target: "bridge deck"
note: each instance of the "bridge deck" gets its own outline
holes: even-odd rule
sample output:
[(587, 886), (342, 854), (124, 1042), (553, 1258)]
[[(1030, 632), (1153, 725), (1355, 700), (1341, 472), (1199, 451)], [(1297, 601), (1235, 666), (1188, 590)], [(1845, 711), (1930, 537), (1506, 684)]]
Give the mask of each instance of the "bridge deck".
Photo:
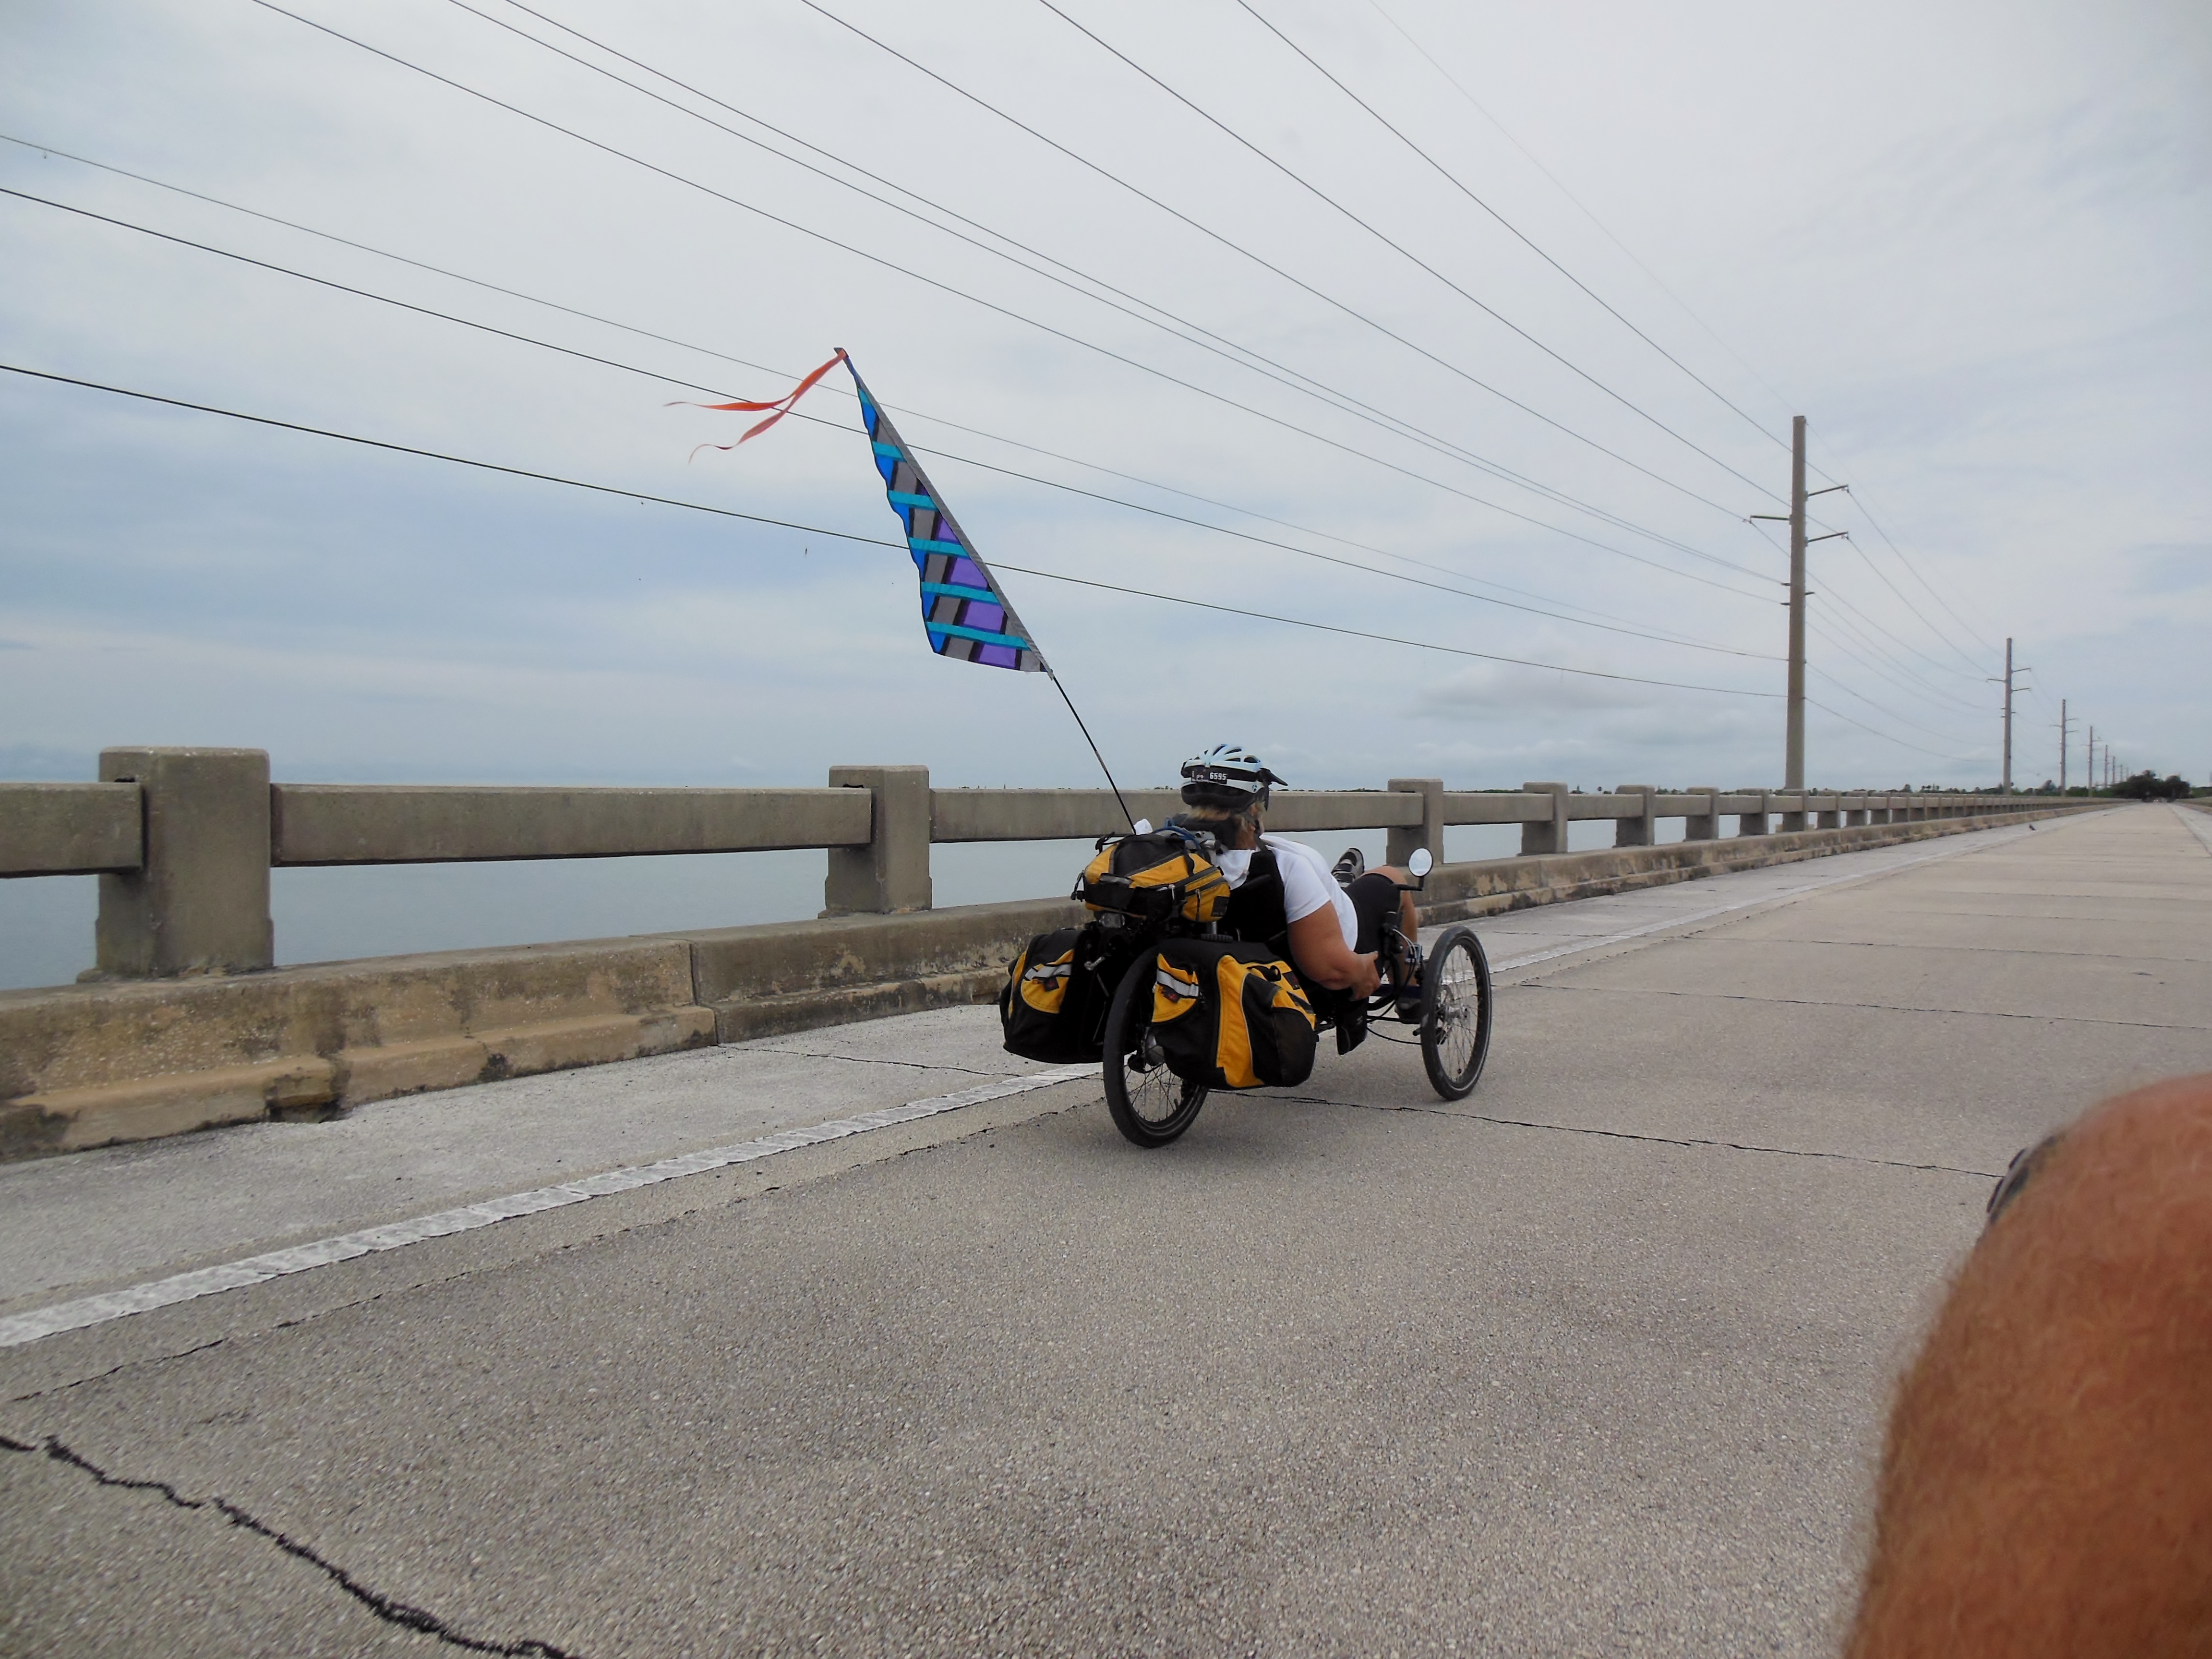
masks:
[[(824, 1650), (842, 1652), (1823, 1651), (1844, 1601), (1884, 1390), (2010, 1153), (2100, 1094), (2147, 1077), (2212, 1067), (2212, 819), (2149, 806), (1816, 861), (1498, 918), (1480, 928), (1501, 970), (1500, 1036), (1483, 1087), (1449, 1108), (1427, 1091), (1414, 1050), (1372, 1043), (1285, 1097), (1217, 1099), (1176, 1148), (1142, 1155), (1115, 1137), (1089, 1079), (1060, 1081), (998, 1053), (988, 1011), (955, 1011), (380, 1105), (332, 1125), (272, 1125), (0, 1170), (1, 1434), (167, 1490), (120, 1489), (54, 1455), (0, 1455), (0, 1650), (377, 1652), (443, 1645), (389, 1603), (468, 1639), (593, 1655)], [(300, 1267), (335, 1238), (490, 1200), (465, 1228), (207, 1295), (240, 1256)], [(543, 1209), (577, 1177), (703, 1152), (696, 1172)]]

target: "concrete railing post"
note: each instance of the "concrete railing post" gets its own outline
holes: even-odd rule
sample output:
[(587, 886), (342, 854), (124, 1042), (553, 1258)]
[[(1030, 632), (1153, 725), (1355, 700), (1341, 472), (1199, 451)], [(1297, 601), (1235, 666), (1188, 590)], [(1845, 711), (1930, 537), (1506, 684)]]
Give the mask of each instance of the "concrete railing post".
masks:
[(1770, 815), (1768, 811), (1771, 790), (1738, 790), (1739, 794), (1756, 795), (1760, 802), (1758, 811), (1739, 814), (1739, 836), (1765, 836), (1769, 832)]
[(931, 796), (928, 769), (926, 766), (836, 766), (829, 769), (830, 786), (868, 789), (872, 798), (872, 841), (866, 846), (830, 848), (823, 915), (918, 912), (932, 908), (931, 852)]
[(1715, 802), (1719, 792), (1715, 787), (1693, 787), (1685, 793), (1693, 797), (1703, 797), (1706, 811), (1702, 813), (1693, 811), (1686, 815), (1684, 839), (1688, 842), (1720, 839), (1720, 817)]
[(1387, 787), (1393, 793), (1419, 794), (1423, 799), (1423, 822), (1414, 826), (1390, 826), (1388, 831), (1386, 862), (1403, 868), (1417, 848), (1425, 848), (1437, 866), (1444, 864), (1443, 838), (1444, 787), (1443, 779), (1389, 779)]
[(1802, 789), (1796, 793), (1794, 799), (1796, 810), (1785, 810), (1779, 813), (1778, 830), (1783, 833), (1802, 832), (1808, 828), (1808, 796)]
[(1842, 827), (1844, 823), (1839, 797), (1831, 793), (1820, 803), (1817, 818), (1817, 827), (1823, 829), (1835, 829)]
[(118, 748), (101, 751), (100, 781), (138, 784), (143, 816), (143, 860), (137, 872), (100, 875), (94, 976), (137, 978), (252, 971), (273, 966), (273, 932), (270, 912), (270, 792), (269, 757), (258, 749)]
[(1654, 809), (1657, 791), (1650, 785), (1622, 785), (1616, 787), (1615, 793), (1618, 797), (1640, 796), (1640, 811), (1635, 817), (1616, 818), (1614, 845), (1618, 848), (1652, 846), (1656, 840)]
[(1571, 787), (1565, 782), (1536, 781), (1522, 783), (1522, 792), (1533, 794), (1550, 794), (1552, 810), (1548, 818), (1522, 823), (1521, 852), (1523, 856), (1568, 851), (1569, 801)]

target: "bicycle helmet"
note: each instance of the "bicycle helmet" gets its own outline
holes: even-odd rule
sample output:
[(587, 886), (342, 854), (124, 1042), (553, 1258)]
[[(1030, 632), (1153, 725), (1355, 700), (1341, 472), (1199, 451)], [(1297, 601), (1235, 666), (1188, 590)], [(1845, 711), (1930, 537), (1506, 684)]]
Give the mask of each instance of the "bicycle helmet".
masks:
[(1182, 763), (1181, 799), (1193, 806), (1235, 809), (1267, 802), (1272, 786), (1288, 786), (1255, 755), (1237, 744), (1220, 744)]

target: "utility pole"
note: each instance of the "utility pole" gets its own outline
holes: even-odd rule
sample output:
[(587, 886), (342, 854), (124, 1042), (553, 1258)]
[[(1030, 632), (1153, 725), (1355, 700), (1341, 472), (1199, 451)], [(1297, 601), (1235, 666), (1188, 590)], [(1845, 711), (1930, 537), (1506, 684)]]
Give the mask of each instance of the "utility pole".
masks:
[(1838, 485), (1808, 493), (1806, 487), (1807, 422), (1804, 416), (1793, 416), (1790, 509), (1788, 515), (1753, 514), (1753, 518), (1788, 523), (1790, 538), (1789, 609), (1784, 788), (1801, 792), (1804, 787), (1804, 714), (1806, 656), (1807, 549), (1811, 543), (1849, 535), (1845, 531), (1808, 538), (1807, 533), (1807, 505), (1810, 496), (1850, 489), (1848, 485)]
[(2085, 758), (2085, 786), (2094, 792), (2097, 786), (2096, 756), (2096, 744), (2094, 724), (2089, 724), (2087, 728), (2087, 733)]
[(2058, 723), (2061, 742), (2058, 785), (2062, 795), (2067, 787), (2067, 769), (2069, 738), (2067, 699), (2062, 698), (2061, 719)]
[(1807, 441), (1805, 417), (1793, 416), (1790, 508), (1789, 516), (1790, 562), (1787, 696), (1784, 788), (1802, 791), (1804, 782), (1805, 617), (1807, 527), (1806, 453)]
[(2014, 640), (2008, 635), (2006, 647), (2005, 690), (2003, 716), (2003, 765), (2001, 793), (2008, 795), (2012, 790)]
[(2000, 792), (2008, 795), (2012, 790), (2013, 714), (2014, 680), (2017, 672), (2033, 672), (2025, 665), (2016, 670), (2014, 664), (2014, 640), (2008, 636), (2005, 655), (2003, 716), (2002, 780)]

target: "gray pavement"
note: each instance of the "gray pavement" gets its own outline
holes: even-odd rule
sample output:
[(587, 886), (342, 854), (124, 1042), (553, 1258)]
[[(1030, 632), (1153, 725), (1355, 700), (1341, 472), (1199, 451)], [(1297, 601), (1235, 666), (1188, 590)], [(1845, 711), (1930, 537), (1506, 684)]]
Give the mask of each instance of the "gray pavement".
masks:
[[(1480, 927), (1501, 969), (1498, 1038), (1484, 1085), (1465, 1103), (1437, 1102), (1411, 1048), (1371, 1042), (1293, 1091), (1214, 1100), (1183, 1142), (1148, 1154), (1118, 1140), (1088, 1080), (1056, 1085), (0, 1349), (0, 1652), (370, 1653), (473, 1642), (518, 1653), (1601, 1653), (1829, 1650), (1849, 1593), (1884, 1395), (2010, 1153), (2111, 1089), (2212, 1063), (2212, 851), (2176, 810), (2147, 806), (1521, 913)], [(0, 1170), (0, 1316), (106, 1292), (269, 1248), (981, 1085), (1037, 1080), (996, 1048), (988, 1012), (963, 1010), (392, 1103), (333, 1125), (271, 1126)]]

